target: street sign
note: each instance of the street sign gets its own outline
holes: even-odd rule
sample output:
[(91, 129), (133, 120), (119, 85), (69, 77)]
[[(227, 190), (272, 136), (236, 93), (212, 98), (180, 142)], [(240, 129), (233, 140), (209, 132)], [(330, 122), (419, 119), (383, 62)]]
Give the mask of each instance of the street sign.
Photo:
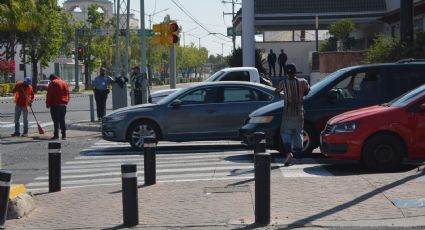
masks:
[[(234, 34), (233, 33), (232, 27), (228, 27), (227, 30), (227, 36), (230, 37)], [(256, 30), (255, 35), (261, 35), (264, 34), (260, 31), (257, 31)], [(241, 31), (234, 31), (236, 32), (236, 36), (241, 36)]]
[(114, 34), (114, 31), (111, 29), (95, 29), (95, 31), (96, 35), (101, 36), (110, 36)]
[[(152, 30), (150, 29), (145, 29), (145, 36), (149, 36), (147, 37), (152, 36), (154, 35), (154, 34)], [(141, 34), (141, 30), (138, 30), (137, 33), (140, 37)]]

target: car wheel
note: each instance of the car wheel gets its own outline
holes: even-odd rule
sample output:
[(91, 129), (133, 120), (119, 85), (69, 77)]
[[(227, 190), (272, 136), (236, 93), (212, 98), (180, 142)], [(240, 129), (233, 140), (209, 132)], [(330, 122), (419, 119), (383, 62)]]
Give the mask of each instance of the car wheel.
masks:
[(313, 151), (317, 146), (317, 142), (318, 136), (315, 129), (309, 124), (305, 124), (302, 132), (303, 136), (303, 153), (306, 154), (311, 154)]
[(381, 171), (390, 171), (398, 169), (401, 165), (403, 156), (405, 151), (403, 144), (400, 139), (392, 135), (386, 134), (381, 134), (374, 136), (367, 140), (364, 146), (362, 154), (362, 160), (366, 167), (372, 170)]
[(276, 132), (273, 143), (274, 143), (274, 149), (278, 151), (280, 154), (284, 154), (284, 149), (282, 140), (281, 135), (279, 130), (278, 132)]
[(146, 121), (138, 121), (134, 123), (133, 123), (128, 130), (129, 143), (134, 149), (138, 149), (139, 150), (143, 149), (144, 140), (143, 138), (148, 136), (152, 136), (156, 138), (158, 141), (159, 134), (159, 130), (157, 126), (157, 125), (152, 122)]

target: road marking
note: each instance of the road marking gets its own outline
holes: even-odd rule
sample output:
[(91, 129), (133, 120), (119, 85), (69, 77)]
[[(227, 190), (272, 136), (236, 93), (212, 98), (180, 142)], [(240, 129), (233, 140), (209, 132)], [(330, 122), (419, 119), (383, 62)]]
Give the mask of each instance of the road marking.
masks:
[[(297, 164), (286, 167), (284, 166), (279, 168), (281, 172), (284, 177), (317, 177), (334, 176), (333, 174), (328, 171), (319, 164), (313, 159), (309, 158), (302, 160), (302, 164)], [(284, 158), (275, 158), (275, 161), (283, 166)]]

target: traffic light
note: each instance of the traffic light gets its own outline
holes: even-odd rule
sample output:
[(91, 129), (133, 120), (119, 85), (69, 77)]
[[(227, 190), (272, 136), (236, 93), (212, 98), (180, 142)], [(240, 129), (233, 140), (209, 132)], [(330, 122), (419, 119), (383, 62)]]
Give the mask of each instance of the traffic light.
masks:
[(152, 41), (154, 44), (158, 44), (165, 45), (164, 37), (166, 33), (165, 28), (165, 24), (163, 23), (159, 24), (154, 24), (152, 28), (153, 33), (154, 31), (154, 36), (152, 37)]
[(84, 60), (84, 47), (78, 47), (77, 52), (78, 61), (79, 60), (81, 61)]
[(152, 38), (152, 42), (155, 44), (160, 44), (164, 46), (173, 45), (179, 42), (179, 37), (178, 32), (179, 34), (179, 28), (177, 23), (175, 22), (163, 22), (165, 23), (155, 24), (153, 25), (152, 29), (154, 33), (154, 35)]
[(179, 29), (178, 24), (176, 22), (172, 22), (170, 23), (169, 23), (167, 27), (168, 27), (167, 35), (168, 39), (168, 44), (172, 45), (178, 43), (179, 41), (179, 34), (178, 36)]

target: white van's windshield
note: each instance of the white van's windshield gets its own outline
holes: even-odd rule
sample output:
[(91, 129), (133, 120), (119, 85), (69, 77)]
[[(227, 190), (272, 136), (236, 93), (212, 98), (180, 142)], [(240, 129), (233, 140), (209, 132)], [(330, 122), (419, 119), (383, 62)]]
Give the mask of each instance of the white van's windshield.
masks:
[(225, 72), (223, 71), (219, 71), (215, 73), (205, 80), (205, 82), (210, 82), (217, 81), (217, 79)]

